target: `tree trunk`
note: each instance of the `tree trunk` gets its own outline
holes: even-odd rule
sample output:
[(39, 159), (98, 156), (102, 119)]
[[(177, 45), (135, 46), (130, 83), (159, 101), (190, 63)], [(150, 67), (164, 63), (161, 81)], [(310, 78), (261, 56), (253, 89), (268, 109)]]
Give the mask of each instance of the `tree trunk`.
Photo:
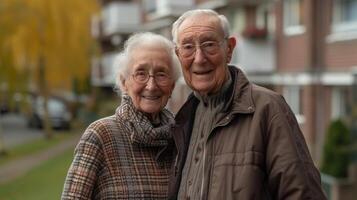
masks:
[(48, 111), (48, 92), (46, 84), (45, 71), (45, 61), (43, 57), (40, 57), (39, 64), (39, 87), (38, 87), (40, 91), (39, 92), (40, 94), (43, 98), (43, 105), (42, 105), (44, 109), (43, 126), (44, 134), (46, 139), (51, 139), (53, 135), (53, 132), (51, 128), (49, 112)]
[[(6, 154), (6, 151), (5, 146), (3, 140), (3, 131), (1, 123), (0, 122), (0, 158), (1, 156)], [(0, 120), (1, 118), (1, 113), (0, 115)], [(1, 122), (1, 119), (0, 121)]]

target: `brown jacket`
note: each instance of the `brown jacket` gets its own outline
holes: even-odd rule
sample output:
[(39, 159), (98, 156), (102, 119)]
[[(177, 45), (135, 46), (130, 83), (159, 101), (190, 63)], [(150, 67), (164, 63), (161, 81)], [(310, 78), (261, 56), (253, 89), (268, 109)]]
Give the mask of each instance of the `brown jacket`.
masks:
[[(230, 66), (233, 83), (229, 90), (232, 95), (225, 101), (230, 105), (227, 110), (222, 111), (225, 116), (215, 124), (205, 144), (204, 173), (205, 185), (202, 199), (239, 199), (243, 200), (258, 199), (326, 199), (321, 187), (319, 171), (315, 168), (304, 139), (294, 115), (281, 95), (253, 84), (248, 81), (242, 71), (234, 67)], [(174, 164), (169, 186), (169, 198), (176, 200), (181, 178), (181, 174), (185, 161), (196, 108), (198, 101), (192, 94), (176, 116), (176, 125), (174, 129), (174, 138), (176, 146), (176, 160)]]

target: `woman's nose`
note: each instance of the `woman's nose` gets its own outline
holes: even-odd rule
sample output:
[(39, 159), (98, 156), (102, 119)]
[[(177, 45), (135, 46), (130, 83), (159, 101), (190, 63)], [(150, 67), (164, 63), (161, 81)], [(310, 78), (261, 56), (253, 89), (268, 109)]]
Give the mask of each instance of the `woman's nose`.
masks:
[(158, 86), (154, 78), (154, 76), (150, 76), (148, 82), (146, 84), (146, 88), (150, 90), (155, 89), (158, 87)]

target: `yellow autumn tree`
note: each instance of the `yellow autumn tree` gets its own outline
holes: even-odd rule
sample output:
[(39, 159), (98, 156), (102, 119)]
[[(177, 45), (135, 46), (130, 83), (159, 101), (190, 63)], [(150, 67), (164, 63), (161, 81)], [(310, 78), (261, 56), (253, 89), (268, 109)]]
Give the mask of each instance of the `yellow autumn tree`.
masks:
[(95, 43), (90, 34), (90, 21), (91, 17), (97, 10), (96, 0), (1, 0), (0, 7), (1, 16), (0, 23), (0, 34), (0, 56), (8, 59), (5, 65), (14, 67), (19, 72), (29, 72), (30, 83), (37, 87), (35, 83), (38, 79), (38, 68), (42, 59), (45, 71), (45, 80), (50, 91), (70, 91), (72, 86), (73, 79), (77, 79), (83, 81), (88, 78), (90, 67), (90, 58), (93, 53)]
[[(83, 82), (88, 79), (90, 68), (90, 58), (93, 54), (95, 42), (90, 34), (90, 23), (91, 17), (97, 10), (96, 0), (1, 0), (0, 5), (0, 75), (0, 90), (4, 83), (8, 91), (24, 91), (28, 89), (32, 89), (36, 92), (46, 97), (51, 93), (64, 95), (67, 92), (71, 92), (73, 81)], [(49, 133), (49, 125), (45, 121), (45, 132)]]

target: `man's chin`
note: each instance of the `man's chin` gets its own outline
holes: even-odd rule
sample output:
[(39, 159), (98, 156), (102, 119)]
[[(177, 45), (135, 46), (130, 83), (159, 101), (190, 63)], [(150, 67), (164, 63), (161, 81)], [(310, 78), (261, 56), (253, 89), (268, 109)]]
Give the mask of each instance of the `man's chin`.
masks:
[(211, 87), (203, 86), (193, 86), (193, 87), (192, 89), (197, 92), (201, 95), (206, 95), (211, 92)]

